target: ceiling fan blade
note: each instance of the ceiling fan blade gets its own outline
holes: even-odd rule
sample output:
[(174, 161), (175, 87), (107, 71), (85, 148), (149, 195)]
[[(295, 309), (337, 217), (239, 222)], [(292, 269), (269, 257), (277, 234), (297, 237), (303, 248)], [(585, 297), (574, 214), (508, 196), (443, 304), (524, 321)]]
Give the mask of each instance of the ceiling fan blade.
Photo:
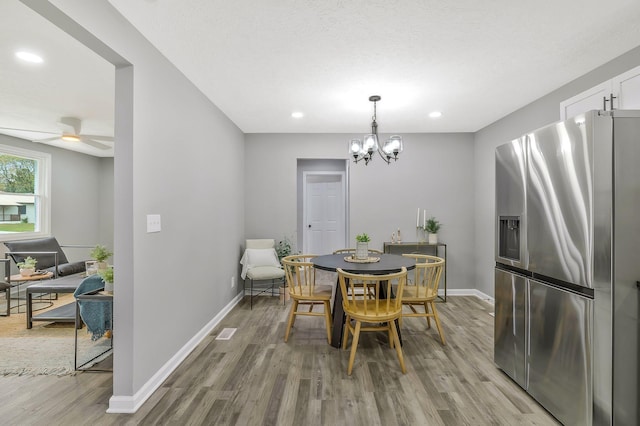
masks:
[(98, 141), (113, 142), (114, 138), (109, 136), (95, 135), (82, 134), (80, 135), (83, 141), (86, 139), (95, 140), (93, 141)]
[(56, 136), (54, 137), (47, 138), (43, 139), (40, 139), (32, 140), (32, 142), (40, 143), (43, 142), (47, 142), (57, 140), (61, 139), (60, 138), (60, 136)]
[(91, 146), (102, 150), (106, 150), (111, 149), (111, 146), (104, 144), (101, 143), (91, 139), (85, 138), (87, 137), (81, 137), (81, 142)]
[(0, 131), (4, 130), (11, 131), (16, 131), (25, 132), (36, 133), (53, 134), (57, 134), (60, 132), (43, 131), (27, 129), (17, 128), (4, 127), (0, 127)]

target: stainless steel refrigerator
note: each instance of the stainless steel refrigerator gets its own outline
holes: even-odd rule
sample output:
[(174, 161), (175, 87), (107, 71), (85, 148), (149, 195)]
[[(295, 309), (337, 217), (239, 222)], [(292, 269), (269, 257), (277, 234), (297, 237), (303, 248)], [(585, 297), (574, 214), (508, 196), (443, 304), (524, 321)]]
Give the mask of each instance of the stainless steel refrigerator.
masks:
[(562, 423), (568, 425), (640, 425), (639, 354), (640, 326), (638, 320), (640, 285), (640, 111), (591, 111), (527, 134), (496, 149), (496, 242), (494, 359), (496, 364)]

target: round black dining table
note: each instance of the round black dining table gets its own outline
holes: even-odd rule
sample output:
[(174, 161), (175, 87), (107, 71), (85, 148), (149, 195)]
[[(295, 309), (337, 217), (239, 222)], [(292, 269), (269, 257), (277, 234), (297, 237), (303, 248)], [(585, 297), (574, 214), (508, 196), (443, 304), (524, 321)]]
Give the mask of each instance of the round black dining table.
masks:
[[(316, 269), (334, 272), (339, 268), (350, 273), (379, 275), (400, 272), (403, 266), (408, 270), (415, 269), (415, 259), (393, 254), (371, 254), (372, 257), (378, 257), (381, 259), (376, 262), (362, 263), (349, 262), (344, 259), (350, 255), (346, 253), (336, 254), (317, 256), (312, 261)], [(339, 287), (339, 283), (337, 283), (333, 304), (332, 324), (332, 338), (331, 345), (338, 348), (341, 345), (345, 316), (342, 304), (342, 294)]]

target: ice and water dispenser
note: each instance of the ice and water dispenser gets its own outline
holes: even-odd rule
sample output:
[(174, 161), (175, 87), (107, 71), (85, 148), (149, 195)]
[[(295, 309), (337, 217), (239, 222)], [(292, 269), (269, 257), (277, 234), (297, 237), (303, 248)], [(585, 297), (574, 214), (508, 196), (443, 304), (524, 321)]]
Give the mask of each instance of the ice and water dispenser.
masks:
[(499, 216), (498, 243), (498, 256), (504, 259), (512, 260), (517, 262), (521, 262), (520, 243), (520, 216)]

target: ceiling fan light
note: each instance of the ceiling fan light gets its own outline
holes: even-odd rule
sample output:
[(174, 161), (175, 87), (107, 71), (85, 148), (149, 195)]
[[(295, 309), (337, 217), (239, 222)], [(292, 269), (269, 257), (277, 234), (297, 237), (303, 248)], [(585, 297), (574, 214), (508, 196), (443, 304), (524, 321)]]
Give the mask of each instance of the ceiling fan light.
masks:
[(80, 140), (80, 139), (77, 135), (65, 134), (60, 138), (63, 140), (73, 142), (79, 142)]

